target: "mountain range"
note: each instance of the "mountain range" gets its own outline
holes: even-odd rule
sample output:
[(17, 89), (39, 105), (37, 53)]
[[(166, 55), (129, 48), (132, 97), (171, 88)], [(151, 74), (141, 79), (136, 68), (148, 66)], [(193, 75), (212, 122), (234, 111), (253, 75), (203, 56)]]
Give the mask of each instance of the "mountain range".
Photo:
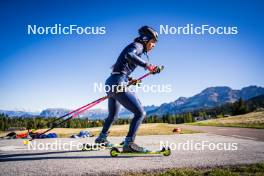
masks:
[[(148, 115), (153, 115), (174, 114), (192, 111), (194, 110), (214, 107), (228, 103), (232, 103), (241, 98), (245, 100), (264, 94), (264, 87), (252, 86), (245, 87), (240, 90), (234, 90), (229, 87), (225, 86), (219, 86), (217, 87), (210, 87), (205, 89), (201, 92), (191, 97), (180, 97), (174, 101), (168, 103), (164, 103), (159, 106), (144, 106), (144, 110), (146, 111)], [(63, 115), (69, 112), (71, 110), (62, 108), (50, 108), (44, 110), (38, 114), (28, 112), (20, 111), (10, 111), (0, 110), (0, 114), (5, 114), (11, 117), (32, 117), (38, 115), (42, 117), (58, 117)], [(87, 117), (91, 119), (103, 119), (107, 117), (108, 111), (101, 109), (92, 109), (84, 113), (79, 116), (81, 118), (85, 118)], [(132, 114), (127, 110), (122, 108), (120, 111), (119, 116), (123, 118), (132, 117)]]
[(184, 97), (179, 98), (173, 102), (161, 104), (158, 108), (152, 111), (148, 112), (149, 115), (153, 115), (174, 114), (192, 111), (194, 110), (201, 109), (210, 108), (222, 105), (228, 103), (232, 103), (236, 101), (240, 98), (244, 99), (242, 100), (247, 100), (254, 97), (264, 94), (264, 88), (262, 87), (253, 86), (245, 87), (240, 90), (234, 90), (229, 87), (223, 86), (221, 87), (210, 87), (205, 89), (201, 92), (193, 96), (188, 98)]

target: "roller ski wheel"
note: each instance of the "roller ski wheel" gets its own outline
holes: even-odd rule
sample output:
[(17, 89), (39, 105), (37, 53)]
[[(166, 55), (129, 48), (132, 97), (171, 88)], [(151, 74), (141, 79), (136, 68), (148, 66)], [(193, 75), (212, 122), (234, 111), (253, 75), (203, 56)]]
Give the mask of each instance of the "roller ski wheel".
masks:
[(119, 153), (121, 153), (118, 148), (114, 147), (112, 148), (111, 148), (110, 152), (110, 156), (113, 157), (117, 157)]
[(89, 144), (83, 144), (82, 152), (83, 151), (88, 151), (92, 149), (94, 147)]
[(164, 155), (162, 156), (170, 156), (171, 154), (171, 150), (168, 146), (167, 150), (164, 146), (160, 152)]

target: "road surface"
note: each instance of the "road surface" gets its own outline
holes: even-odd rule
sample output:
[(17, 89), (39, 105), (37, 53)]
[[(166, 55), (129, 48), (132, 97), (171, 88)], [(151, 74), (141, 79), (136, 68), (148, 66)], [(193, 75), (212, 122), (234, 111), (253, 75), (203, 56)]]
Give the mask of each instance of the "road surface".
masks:
[[(138, 136), (136, 140), (137, 143), (150, 149), (159, 149), (160, 143), (168, 143), (172, 149), (172, 155), (167, 157), (154, 155), (155, 156), (120, 156), (116, 158), (109, 157), (109, 150), (99, 151), (81, 151), (76, 148), (84, 142), (93, 142), (95, 138), (81, 139), (68, 139), (68, 138), (36, 140), (36, 143), (30, 145), (31, 150), (28, 150), (28, 146), (22, 144), (23, 140), (0, 140), (0, 175), (117, 175), (126, 172), (136, 172), (161, 170), (169, 168), (192, 167), (210, 167), (217, 166), (255, 163), (264, 161), (264, 142), (228, 136), (224, 136), (208, 133), (199, 133), (195, 134), (142, 136)], [(123, 138), (119, 137), (111, 137), (110, 140), (115, 143), (121, 142)], [(67, 147), (70, 143), (74, 145), (71, 149)], [(62, 150), (63, 145), (68, 149)], [(192, 148), (197, 144), (198, 148)], [(221, 147), (216, 148), (217, 145)], [(34, 149), (31, 147), (37, 147)]]
[(238, 138), (255, 140), (264, 142), (264, 129), (243, 128), (228, 127), (224, 127), (206, 126), (195, 126), (191, 125), (177, 124), (176, 126), (181, 128), (186, 129), (197, 131), (205, 132), (207, 133), (220, 135), (233, 137)]

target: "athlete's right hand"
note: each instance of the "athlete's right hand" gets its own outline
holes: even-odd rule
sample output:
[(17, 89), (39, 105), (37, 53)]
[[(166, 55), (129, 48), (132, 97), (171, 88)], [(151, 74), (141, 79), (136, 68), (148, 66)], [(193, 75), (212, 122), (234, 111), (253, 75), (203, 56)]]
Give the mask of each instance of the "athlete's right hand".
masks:
[(150, 64), (148, 65), (147, 66), (147, 70), (151, 72), (155, 72), (155, 71), (157, 67), (157, 66)]
[(160, 71), (160, 68), (158, 66), (150, 64), (150, 65), (147, 66), (147, 70), (154, 74), (157, 73), (161, 72)]

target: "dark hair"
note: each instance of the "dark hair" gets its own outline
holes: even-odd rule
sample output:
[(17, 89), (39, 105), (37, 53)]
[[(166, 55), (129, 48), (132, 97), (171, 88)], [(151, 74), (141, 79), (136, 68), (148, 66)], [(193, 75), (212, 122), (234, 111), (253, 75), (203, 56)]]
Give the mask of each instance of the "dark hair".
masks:
[(142, 39), (141, 37), (138, 37), (134, 39), (134, 42), (137, 42), (143, 44), (145, 43)]
[(141, 43), (143, 45), (144, 51), (145, 53), (146, 51), (146, 44), (147, 42), (143, 40), (141, 36), (140, 36), (136, 38), (135, 37), (134, 42)]

